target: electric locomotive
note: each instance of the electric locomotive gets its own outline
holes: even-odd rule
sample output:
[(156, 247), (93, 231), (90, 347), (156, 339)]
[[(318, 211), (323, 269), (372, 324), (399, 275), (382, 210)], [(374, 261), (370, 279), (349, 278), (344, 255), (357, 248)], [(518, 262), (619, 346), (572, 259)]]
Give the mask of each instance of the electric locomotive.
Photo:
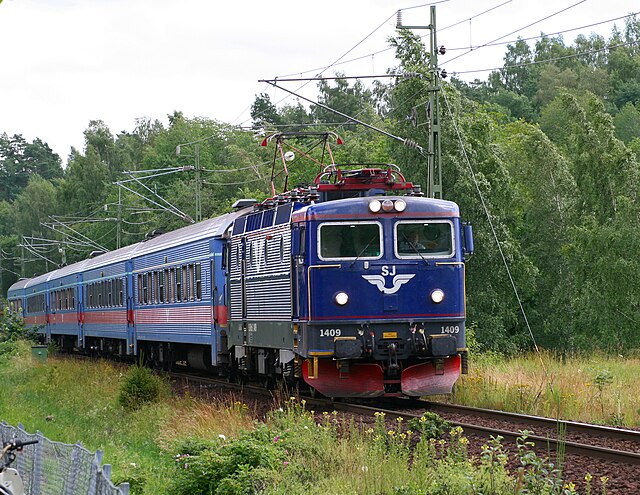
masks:
[[(252, 213), (235, 222), (229, 241), (230, 308), (228, 338), (236, 369), (268, 377), (278, 373), (300, 375), (311, 389), (329, 397), (376, 397), (384, 395), (417, 396), (448, 393), (468, 362), (465, 340), (465, 255), (473, 251), (471, 226), (462, 225), (456, 203), (423, 197), (419, 188), (406, 181), (395, 165), (348, 167), (332, 164), (320, 174), (310, 189), (299, 189), (255, 206)], [(291, 215), (291, 222), (270, 227), (273, 215)]]
[[(259, 203), (254, 200), (238, 200), (232, 212), (12, 285), (8, 295), (10, 311), (24, 316), (28, 326), (37, 326), (46, 341), (55, 341), (62, 348), (132, 359), (140, 357), (167, 368), (177, 361), (224, 376), (257, 379), (271, 386), (279, 378), (294, 384), (304, 383), (313, 391), (331, 397), (377, 397), (385, 395), (419, 396), (448, 393), (467, 364), (465, 337), (465, 256), (473, 252), (472, 227), (462, 224), (456, 203), (427, 198), (393, 165), (336, 165), (327, 142), (332, 133), (321, 135), (331, 160), (310, 185), (298, 187)], [(284, 153), (285, 134), (276, 134), (272, 188), (276, 176), (275, 159), (279, 154), (285, 170), (294, 153)]]

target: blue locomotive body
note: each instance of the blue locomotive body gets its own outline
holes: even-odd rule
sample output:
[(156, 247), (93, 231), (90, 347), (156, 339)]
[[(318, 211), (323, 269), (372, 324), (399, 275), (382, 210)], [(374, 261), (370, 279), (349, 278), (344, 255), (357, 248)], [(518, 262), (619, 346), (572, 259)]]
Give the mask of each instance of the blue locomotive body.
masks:
[[(374, 196), (341, 200), (309, 206), (293, 215), (294, 227), (306, 233), (306, 251), (298, 269), (299, 318), (301, 333), (299, 352), (306, 360), (303, 366), (305, 381), (325, 395), (375, 396), (396, 392), (414, 396), (450, 392), (460, 366), (458, 356), (466, 354), (464, 328), (465, 312), (463, 247), (458, 207), (453, 203), (416, 197), (383, 197), (386, 202), (402, 205), (402, 211), (372, 211), (371, 204), (378, 205), (381, 201)], [(410, 232), (426, 233), (433, 230), (439, 245), (412, 247), (403, 239)], [(424, 365), (419, 380), (412, 373), (411, 366)]]
[(425, 198), (391, 166), (336, 172), (332, 181), (319, 180), (313, 185), (260, 202), (243, 203), (234, 212), (189, 226), (13, 285), (9, 291), (10, 310), (24, 317), (28, 325), (38, 327), (44, 338), (66, 348), (107, 355), (141, 356), (157, 365), (169, 366), (176, 361), (229, 376), (246, 375), (271, 383), (279, 378), (305, 384), (329, 397), (371, 397), (400, 394), (412, 396), (448, 393), (466, 364), (464, 255), (472, 251), (471, 228), (462, 225), (456, 203)]

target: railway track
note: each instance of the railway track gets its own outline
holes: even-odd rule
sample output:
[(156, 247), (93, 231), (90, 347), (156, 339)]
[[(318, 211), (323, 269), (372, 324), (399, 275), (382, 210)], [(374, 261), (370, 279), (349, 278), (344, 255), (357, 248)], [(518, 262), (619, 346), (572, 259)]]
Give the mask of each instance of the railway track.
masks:
[[(339, 401), (323, 398), (305, 397), (308, 406), (317, 409), (330, 409), (365, 416), (372, 416), (376, 412), (383, 412), (388, 419), (394, 420), (399, 417), (406, 419), (420, 417), (426, 411), (436, 412), (452, 425), (462, 427), (466, 435), (474, 435), (486, 438), (501, 436), (505, 443), (515, 443), (517, 438), (522, 437), (522, 430), (529, 432), (527, 440), (536, 444), (536, 448), (549, 452), (563, 451), (567, 454), (583, 456), (596, 460), (604, 460), (631, 465), (640, 465), (640, 431), (630, 430), (527, 415), (426, 401), (402, 399), (394, 400), (379, 400), (375, 406), (349, 401)], [(257, 386), (233, 384), (211, 378), (182, 373), (170, 373), (173, 378), (208, 384), (210, 386), (238, 390), (266, 396), (270, 396), (274, 393)]]
[[(522, 431), (528, 431), (527, 441), (535, 442), (536, 446), (552, 453), (562, 450), (567, 454), (581, 455), (594, 459), (605, 460), (627, 464), (640, 465), (640, 432), (636, 431), (512, 413), (429, 402), (424, 401), (421, 411), (419, 403), (414, 406), (416, 410), (400, 409), (385, 409), (357, 404), (334, 402), (334, 409), (357, 414), (372, 414), (376, 411), (382, 411), (389, 419), (420, 417), (425, 410), (436, 412), (446, 419), (451, 425), (462, 427), (466, 435), (472, 434), (488, 438), (502, 436), (505, 442), (515, 443), (517, 438), (522, 437)], [(460, 420), (461, 415), (468, 419)], [(603, 444), (616, 446), (614, 447), (603, 446)]]

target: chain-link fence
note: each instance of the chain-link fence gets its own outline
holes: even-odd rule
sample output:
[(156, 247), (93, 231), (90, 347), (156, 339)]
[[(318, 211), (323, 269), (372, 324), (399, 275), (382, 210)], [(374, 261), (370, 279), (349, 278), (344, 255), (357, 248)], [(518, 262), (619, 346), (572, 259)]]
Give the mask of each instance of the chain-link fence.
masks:
[(21, 424), (16, 428), (1, 421), (0, 426), (0, 439), (3, 443), (15, 438), (21, 441), (38, 440), (37, 444), (25, 446), (22, 452), (18, 453), (15, 462), (12, 466), (17, 469), (21, 476), (27, 495), (129, 495), (129, 483), (124, 483), (116, 488), (110, 480), (111, 466), (107, 465), (102, 466), (102, 452), (91, 453), (79, 443), (74, 445), (55, 442), (46, 438), (40, 433), (30, 434), (25, 431)]

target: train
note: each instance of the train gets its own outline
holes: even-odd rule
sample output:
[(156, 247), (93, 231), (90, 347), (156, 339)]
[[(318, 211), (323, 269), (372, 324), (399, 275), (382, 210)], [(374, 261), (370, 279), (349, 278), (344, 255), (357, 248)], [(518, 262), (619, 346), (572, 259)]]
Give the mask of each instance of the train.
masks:
[(141, 360), (169, 370), (176, 363), (232, 379), (251, 379), (271, 387), (279, 381), (306, 387), (312, 392), (334, 398), (415, 397), (450, 393), (460, 374), (467, 372), (465, 260), (474, 251), (472, 226), (463, 222), (456, 202), (428, 198), (392, 164), (340, 165), (323, 165), (313, 183), (290, 189), (259, 202), (253, 199), (237, 200), (233, 211), (12, 284), (8, 291), (8, 311), (23, 318), (27, 327), (35, 327), (45, 343), (53, 343), (63, 351)]

